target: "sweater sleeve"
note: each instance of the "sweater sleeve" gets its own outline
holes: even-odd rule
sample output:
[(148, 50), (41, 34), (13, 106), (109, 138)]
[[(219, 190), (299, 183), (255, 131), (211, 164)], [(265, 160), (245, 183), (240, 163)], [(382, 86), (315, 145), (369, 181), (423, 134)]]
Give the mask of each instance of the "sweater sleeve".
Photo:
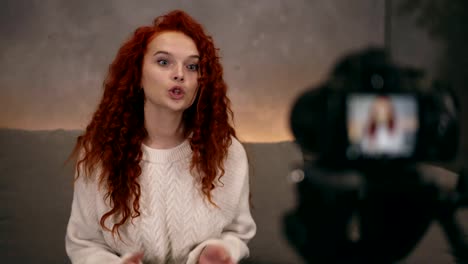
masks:
[(224, 247), (230, 255), (234, 263), (238, 263), (240, 260), (249, 256), (249, 249), (246, 244), (252, 239), (256, 232), (256, 225), (250, 213), (250, 205), (249, 201), (250, 191), (247, 158), (243, 149), (242, 150), (243, 155), (241, 159), (244, 163), (239, 166), (241, 169), (242, 177), (239, 178), (243, 180), (239, 202), (235, 216), (232, 222), (224, 228), (220, 237), (207, 240), (197, 245), (189, 254), (187, 264), (197, 264), (201, 252), (207, 245), (218, 245)]
[(65, 241), (66, 251), (73, 264), (113, 263), (118, 264), (123, 263), (123, 259), (117, 256), (106, 243), (103, 237), (102, 230), (99, 225), (99, 219), (96, 210), (96, 199), (98, 190), (95, 182), (84, 180), (83, 174), (75, 182), (72, 206), (71, 213), (67, 228)]

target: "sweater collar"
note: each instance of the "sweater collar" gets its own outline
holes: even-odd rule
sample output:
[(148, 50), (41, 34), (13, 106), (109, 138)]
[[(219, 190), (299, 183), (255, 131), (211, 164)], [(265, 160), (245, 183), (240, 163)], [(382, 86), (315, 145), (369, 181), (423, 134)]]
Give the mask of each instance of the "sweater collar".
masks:
[(165, 149), (158, 149), (152, 148), (144, 144), (142, 144), (143, 157), (141, 158), (145, 161), (156, 163), (168, 163), (177, 161), (191, 156), (192, 151), (188, 138), (181, 143), (173, 148)]

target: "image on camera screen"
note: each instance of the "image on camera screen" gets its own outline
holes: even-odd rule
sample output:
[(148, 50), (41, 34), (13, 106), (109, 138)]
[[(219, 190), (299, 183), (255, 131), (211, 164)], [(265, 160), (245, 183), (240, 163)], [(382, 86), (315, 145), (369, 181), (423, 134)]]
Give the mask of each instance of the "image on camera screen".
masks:
[(412, 95), (394, 94), (389, 95), (369, 94), (353, 94), (348, 96), (346, 101), (347, 119), (347, 132), (349, 144), (346, 153), (348, 159), (368, 158), (373, 159), (391, 159), (410, 158), (413, 154), (415, 150), (416, 138), (419, 124), (418, 119), (418, 109), (416, 97)]

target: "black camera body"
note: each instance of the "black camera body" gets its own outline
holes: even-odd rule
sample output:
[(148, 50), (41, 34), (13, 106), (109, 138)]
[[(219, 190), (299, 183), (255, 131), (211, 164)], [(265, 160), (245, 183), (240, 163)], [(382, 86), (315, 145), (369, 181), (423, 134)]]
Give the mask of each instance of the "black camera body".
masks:
[(425, 161), (445, 161), (453, 159), (457, 155), (459, 132), (459, 113), (458, 104), (452, 91), (448, 87), (435, 82), (430, 85), (423, 85), (422, 73), (415, 70), (399, 67), (389, 61), (383, 50), (371, 49), (365, 53), (349, 56), (336, 65), (329, 79), (319, 87), (310, 89), (297, 100), (291, 112), (291, 127), (296, 140), (304, 151), (317, 154), (324, 162), (342, 163), (351, 166), (368, 165), (372, 164)]
[[(468, 175), (460, 172), (456, 189), (448, 193), (431, 178), (445, 177), (441, 174), (432, 177), (433, 170), (425, 171), (419, 166), (421, 162), (432, 161), (438, 162), (450, 160), (457, 156), (459, 137), (459, 107), (455, 95), (448, 87), (436, 82), (424, 86), (421, 71), (395, 66), (381, 49), (369, 49), (347, 56), (337, 64), (328, 80), (318, 87), (310, 89), (298, 98), (291, 112), (291, 126), (294, 136), (304, 155), (304, 166), (293, 171), (303, 175), (295, 178), (298, 198), (297, 207), (284, 217), (284, 227), (287, 239), (308, 263), (393, 263), (407, 256), (419, 241), (433, 220), (438, 220), (446, 233), (454, 254), (459, 260), (468, 260), (468, 243), (453, 216), (457, 208), (468, 205)], [(358, 228), (355, 237), (350, 230), (353, 222)]]

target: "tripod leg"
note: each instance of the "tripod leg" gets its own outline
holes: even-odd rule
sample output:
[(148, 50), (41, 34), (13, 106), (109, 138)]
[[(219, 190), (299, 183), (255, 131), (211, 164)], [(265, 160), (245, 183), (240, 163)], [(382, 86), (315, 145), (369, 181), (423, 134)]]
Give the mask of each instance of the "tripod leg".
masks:
[(451, 212), (442, 213), (438, 220), (442, 227), (444, 231), (448, 241), (452, 249), (452, 252), (457, 263), (464, 263), (468, 264), (468, 245), (467, 236), (468, 234), (463, 231), (463, 229), (456, 220), (452, 209)]

